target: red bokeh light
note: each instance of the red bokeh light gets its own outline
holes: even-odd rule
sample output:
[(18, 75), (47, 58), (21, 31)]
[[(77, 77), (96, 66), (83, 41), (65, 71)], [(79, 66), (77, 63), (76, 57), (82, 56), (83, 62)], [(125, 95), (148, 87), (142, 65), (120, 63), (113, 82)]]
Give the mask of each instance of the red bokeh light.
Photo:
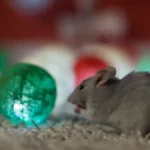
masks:
[(92, 56), (81, 56), (77, 61), (74, 67), (75, 77), (75, 86), (76, 86), (80, 83), (85, 79), (89, 77), (94, 75), (98, 70), (104, 68), (108, 66), (106, 62), (104, 60), (100, 60), (99, 58)]

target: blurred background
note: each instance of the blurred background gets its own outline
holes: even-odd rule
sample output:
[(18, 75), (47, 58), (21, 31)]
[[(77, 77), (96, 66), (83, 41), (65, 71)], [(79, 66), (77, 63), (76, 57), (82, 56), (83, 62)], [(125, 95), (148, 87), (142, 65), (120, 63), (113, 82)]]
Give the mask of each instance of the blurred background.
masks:
[[(18, 62), (29, 62), (40, 66), (46, 69), (56, 80), (58, 92), (57, 95), (57, 114), (65, 110), (66, 112), (70, 113), (72, 108), (66, 107), (67, 108), (62, 107), (66, 101), (66, 98), (79, 83), (84, 79), (94, 74), (98, 70), (112, 64), (118, 70), (117, 75), (120, 79), (129, 72), (135, 69), (139, 59), (146, 53), (149, 52), (150, 46), (150, 22), (149, 18), (150, 14), (150, 5), (148, 0), (82, 0), (4, 0), (0, 0), (0, 34), (1, 62), (1, 69), (6, 65), (2, 64), (10, 64)], [(4, 59), (5, 56), (8, 59)]]

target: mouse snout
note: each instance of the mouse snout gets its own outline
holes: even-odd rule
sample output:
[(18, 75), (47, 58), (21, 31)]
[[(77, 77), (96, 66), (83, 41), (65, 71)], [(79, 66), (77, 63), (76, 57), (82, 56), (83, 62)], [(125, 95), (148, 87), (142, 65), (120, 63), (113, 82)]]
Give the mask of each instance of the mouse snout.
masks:
[(72, 97), (71, 95), (70, 95), (67, 100), (69, 103), (74, 104), (75, 104), (75, 102)]
[(67, 101), (71, 103), (71, 99), (68, 97)]
[(71, 103), (72, 103), (72, 101), (71, 96), (68, 96), (67, 101)]

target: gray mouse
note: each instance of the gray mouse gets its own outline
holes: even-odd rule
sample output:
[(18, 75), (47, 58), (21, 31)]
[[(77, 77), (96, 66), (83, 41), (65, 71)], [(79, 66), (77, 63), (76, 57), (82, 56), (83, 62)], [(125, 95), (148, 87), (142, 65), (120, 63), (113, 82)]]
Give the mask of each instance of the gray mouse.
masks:
[(132, 133), (140, 132), (143, 137), (150, 132), (150, 74), (147, 72), (137, 72), (133, 71), (128, 74), (121, 79), (119, 79), (116, 77), (116, 68), (111, 66), (104, 69), (99, 70), (95, 75), (86, 79), (79, 84), (76, 89), (72, 92), (68, 98), (68, 101), (76, 106), (75, 111), (77, 113), (84, 117), (88, 120), (99, 123), (103, 125), (107, 125), (116, 129), (121, 133), (129, 134)]

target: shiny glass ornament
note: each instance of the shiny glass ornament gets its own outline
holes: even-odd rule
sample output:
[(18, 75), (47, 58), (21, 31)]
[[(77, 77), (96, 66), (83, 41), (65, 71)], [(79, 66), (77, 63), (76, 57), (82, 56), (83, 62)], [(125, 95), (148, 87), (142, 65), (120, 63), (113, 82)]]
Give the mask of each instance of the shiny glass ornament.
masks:
[(42, 123), (47, 120), (47, 119), (51, 113), (54, 107), (56, 98), (56, 92), (57, 92), (54, 78), (43, 69), (35, 65), (33, 65), (25, 63), (18, 63), (4, 70), (1, 75), (0, 82), (0, 108), (1, 114), (13, 124), (15, 125), (20, 123), (25, 125), (28, 126), (34, 126), (34, 122), (37, 125)]

